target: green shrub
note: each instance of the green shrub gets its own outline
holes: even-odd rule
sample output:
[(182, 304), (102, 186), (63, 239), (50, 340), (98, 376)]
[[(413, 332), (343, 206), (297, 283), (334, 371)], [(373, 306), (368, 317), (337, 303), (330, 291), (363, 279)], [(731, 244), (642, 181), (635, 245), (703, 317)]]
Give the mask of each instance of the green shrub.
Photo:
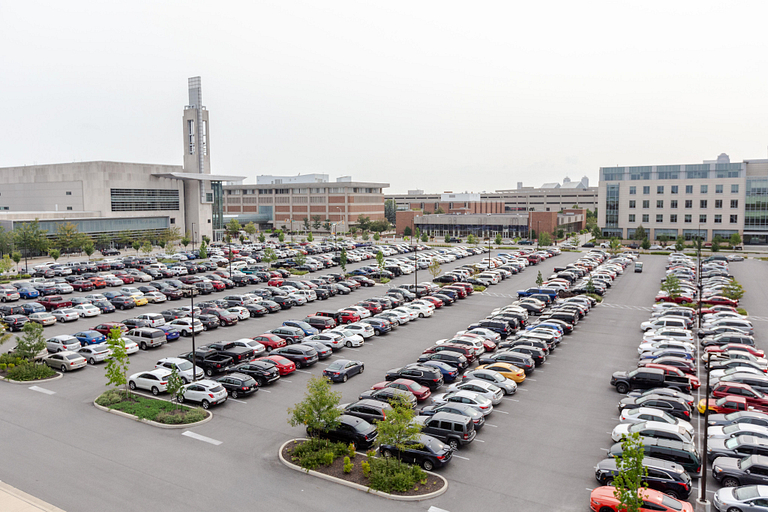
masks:
[(8, 367), (7, 378), (11, 380), (20, 381), (27, 381), (38, 380), (52, 377), (56, 375), (56, 372), (45, 364), (23, 363), (24, 364), (17, 365), (9, 364)]
[(307, 271), (291, 270), (291, 274), (296, 275), (305, 275), (308, 273)]
[(596, 294), (589, 294), (588, 292), (587, 296), (590, 297), (594, 299), (599, 303), (603, 301), (603, 298), (600, 296)]
[(16, 365), (13, 363), (8, 363), (7, 367), (9, 371), (15, 367)]
[(5, 371), (7, 367), (7, 364), (5, 363), (0, 363), (0, 371)]
[(353, 465), (350, 459), (351, 458), (347, 456), (345, 457), (344, 458), (344, 464), (343, 469), (344, 473), (351, 473), (352, 469), (353, 469)]
[(355, 446), (354, 443), (350, 443), (348, 446), (348, 453), (350, 458), (354, 458), (356, 454)]
[(335, 459), (347, 455), (349, 449), (347, 445), (343, 443), (337, 443), (315, 438), (313, 438), (296, 446), (291, 453), (292, 460), (305, 469), (314, 469), (322, 465), (332, 465)]
[(484, 292), (486, 289), (486, 287), (481, 285), (473, 285), (473, 290), (477, 292)]
[(94, 401), (99, 405), (106, 407), (122, 402), (125, 396), (121, 391), (114, 389), (105, 392)]
[(361, 466), (364, 477), (369, 478), (371, 469), (370, 467), (370, 463), (366, 461), (361, 461)]
[(382, 277), (380, 280), (381, 283), (384, 284), (390, 282), (390, 279), (386, 277)]
[(395, 459), (389, 458), (385, 459), (373, 458), (369, 458), (370, 470), (370, 487), (374, 489), (389, 493), (393, 492), (407, 492), (415, 487), (417, 483), (422, 481), (427, 477), (426, 473), (417, 466), (412, 466)]
[(739, 308), (741, 307), (737, 308), (737, 313), (744, 316), (748, 316), (748, 312), (743, 308)]
[(126, 397), (122, 390), (113, 389), (105, 392), (95, 400), (97, 404), (112, 409), (117, 410), (148, 420), (168, 424), (187, 424), (200, 421), (206, 417), (206, 413), (200, 408), (195, 409), (172, 402), (130, 394)]

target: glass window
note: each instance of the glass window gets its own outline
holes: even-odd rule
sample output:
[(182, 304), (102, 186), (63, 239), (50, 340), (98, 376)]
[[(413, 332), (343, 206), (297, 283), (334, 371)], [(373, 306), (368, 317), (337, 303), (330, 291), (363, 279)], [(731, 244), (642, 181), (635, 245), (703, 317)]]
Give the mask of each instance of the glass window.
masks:
[(656, 207), (659, 208), (663, 208), (664, 201), (662, 200), (657, 200)]
[(657, 194), (664, 194), (664, 187), (663, 185), (659, 185), (658, 187), (657, 185)]
[(731, 193), (738, 193), (739, 191), (739, 185), (737, 184), (732, 184), (731, 187)]
[(722, 223), (722, 215), (718, 214), (717, 214), (715, 215), (714, 216), (714, 222), (717, 223)]
[(643, 214), (642, 217), (642, 222), (644, 223), (648, 223), (649, 221), (649, 214)]
[(645, 209), (649, 208), (650, 201), (648, 200), (643, 200), (642, 205), (643, 208)]
[(706, 209), (708, 204), (707, 200), (700, 200), (700, 208), (702, 209)]
[(688, 194), (692, 194), (693, 192), (693, 186), (691, 185), (686, 185), (685, 193)]
[(636, 208), (636, 201), (634, 200), (630, 200), (629, 203), (629, 208), (632, 209)]
[(705, 214), (700, 214), (699, 217), (699, 223), (706, 223), (707, 221), (707, 215)]
[(676, 185), (672, 185), (674, 186), (671, 186), (671, 194), (678, 194), (678, 188), (680, 188)]
[(636, 195), (636, 186), (630, 186), (629, 189), (629, 194), (632, 195)]
[(718, 194), (722, 194), (723, 192), (723, 185), (721, 184), (717, 184), (715, 189), (715, 193)]
[(111, 211), (143, 211), (166, 210), (179, 210), (180, 205), (179, 190), (163, 189), (111, 189)]
[(715, 209), (722, 209), (723, 201), (721, 200), (715, 200)]
[(670, 222), (672, 223), (676, 223), (677, 221), (677, 214), (671, 214), (670, 217)]
[(643, 194), (646, 195), (650, 194), (650, 186), (643, 186)]
[(700, 193), (705, 194), (709, 193), (708, 192), (708, 185), (701, 185), (700, 188)]
[(629, 214), (628, 219), (628, 220), (630, 223), (634, 223), (635, 221), (635, 214)]
[(685, 203), (685, 208), (688, 209), (692, 208), (692, 200), (686, 200)]
[(730, 203), (730, 208), (733, 209), (738, 208), (738, 200), (731, 200)]
[(671, 200), (670, 203), (670, 207), (674, 209), (678, 208), (678, 201), (676, 200)]
[(730, 223), (733, 224), (738, 223), (738, 215), (732, 214), (730, 216)]
[(662, 223), (663, 221), (663, 214), (657, 214), (656, 217), (656, 222), (658, 223)]
[(684, 217), (684, 222), (687, 223), (691, 223), (692, 221), (692, 215), (688, 214), (687, 213)]

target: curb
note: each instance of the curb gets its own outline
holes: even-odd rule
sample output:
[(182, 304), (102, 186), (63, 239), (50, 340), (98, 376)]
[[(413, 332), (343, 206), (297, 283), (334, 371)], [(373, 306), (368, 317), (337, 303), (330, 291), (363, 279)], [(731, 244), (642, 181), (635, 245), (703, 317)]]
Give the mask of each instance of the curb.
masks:
[(0, 380), (13, 384), (23, 385), (30, 384), (42, 383), (56, 380), (61, 378), (65, 375), (62, 373), (57, 372), (57, 375), (53, 377), (45, 379), (37, 380), (23, 381), (19, 381), (11, 380), (5, 377), (0, 377)]
[(285, 446), (290, 443), (295, 441), (306, 440), (306, 438), (296, 438), (287, 441), (281, 445), (278, 451), (278, 455), (280, 460), (284, 465), (293, 470), (302, 473), (307, 474), (361, 491), (370, 494), (397, 501), (421, 501), (437, 497), (447, 492), (448, 486), (448, 481), (442, 476), (432, 472), (426, 472), (431, 477), (437, 477), (444, 481), (444, 485), (440, 490), (427, 494), (415, 496), (405, 496), (395, 495), (371, 489), (370, 487), (354, 483), (312, 470), (307, 470), (300, 467), (287, 460), (282, 456), (282, 452)]
[(120, 411), (107, 408), (107, 407), (97, 404), (94, 399), (93, 404), (97, 409), (113, 414), (134, 420), (135, 421), (147, 424), (154, 427), (164, 429), (177, 429), (188, 428), (204, 424), (212, 420), (213, 418), (213, 412), (207, 411), (208, 415), (205, 419), (198, 422), (185, 424), (172, 425), (164, 424), (140, 418), (134, 415)]
[(64, 512), (63, 510), (55, 506), (13, 487), (5, 482), (0, 481), (0, 503), (4, 508), (4, 510), (23, 511), (31, 512), (32, 511), (59, 512)]

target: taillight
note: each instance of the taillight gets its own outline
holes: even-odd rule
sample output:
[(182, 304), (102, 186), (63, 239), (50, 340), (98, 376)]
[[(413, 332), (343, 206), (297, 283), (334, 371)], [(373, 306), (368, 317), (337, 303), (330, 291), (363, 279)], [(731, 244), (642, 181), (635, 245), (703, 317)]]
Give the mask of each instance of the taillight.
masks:
[(167, 382), (162, 382), (159, 384), (163, 385), (167, 385)]
[(214, 395), (210, 393), (208, 394), (210, 398), (214, 398)]
[(438, 460), (442, 460), (446, 457), (443, 455), (438, 455), (437, 458)]
[(242, 388), (241, 386), (241, 390), (246, 391), (248, 390), (248, 387), (243, 386)]
[(464, 432), (463, 437), (465, 440), (469, 438), (469, 434), (467, 433), (465, 433)]

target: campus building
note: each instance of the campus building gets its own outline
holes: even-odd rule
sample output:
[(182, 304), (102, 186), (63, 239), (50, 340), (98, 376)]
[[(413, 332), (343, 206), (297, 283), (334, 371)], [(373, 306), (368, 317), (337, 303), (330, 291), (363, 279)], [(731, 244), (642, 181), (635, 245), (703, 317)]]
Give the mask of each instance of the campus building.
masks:
[(97, 161), (0, 168), (0, 225), (9, 231), (19, 224), (38, 220), (42, 229), (53, 235), (59, 224), (72, 223), (83, 233), (95, 237), (105, 234), (115, 238), (119, 232), (129, 232), (134, 239), (153, 239), (163, 230), (175, 227), (199, 243), (204, 234), (214, 240), (220, 239), (223, 228), (223, 182), (241, 181), (244, 177), (211, 175), (208, 112), (203, 105), (200, 77), (189, 78), (189, 105), (185, 106), (183, 116), (183, 165), (168, 165)]
[(642, 226), (650, 239), (657, 240), (663, 235), (670, 239), (680, 236), (687, 240), (699, 237), (710, 242), (716, 234), (728, 239), (733, 233), (739, 233), (747, 244), (768, 244), (768, 158), (731, 163), (727, 154), (722, 154), (715, 160), (694, 164), (656, 165), (600, 168), (598, 192), (598, 223), (605, 236), (632, 239), (638, 227)]

